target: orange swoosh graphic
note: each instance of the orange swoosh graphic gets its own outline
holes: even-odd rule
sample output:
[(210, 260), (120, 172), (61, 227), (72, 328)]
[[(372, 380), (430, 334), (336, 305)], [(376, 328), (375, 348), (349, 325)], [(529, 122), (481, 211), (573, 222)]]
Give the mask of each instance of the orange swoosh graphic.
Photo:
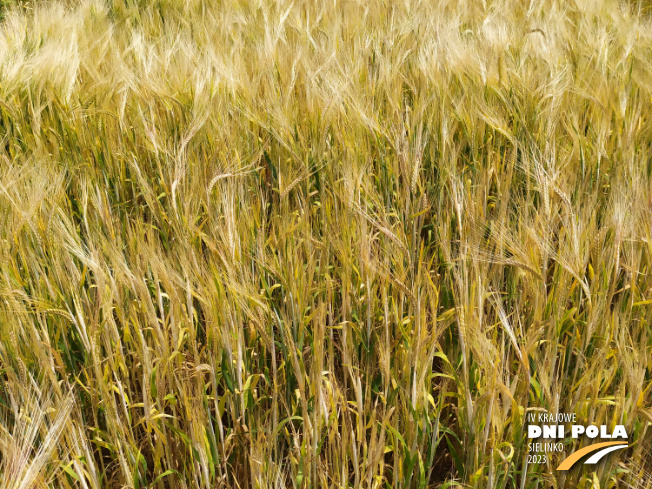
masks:
[(626, 441), (606, 442), (594, 444), (587, 446), (582, 449), (575, 452), (568, 457), (558, 466), (556, 470), (568, 470), (580, 459), (584, 456), (605, 447), (616, 445), (621, 445), (626, 443)]

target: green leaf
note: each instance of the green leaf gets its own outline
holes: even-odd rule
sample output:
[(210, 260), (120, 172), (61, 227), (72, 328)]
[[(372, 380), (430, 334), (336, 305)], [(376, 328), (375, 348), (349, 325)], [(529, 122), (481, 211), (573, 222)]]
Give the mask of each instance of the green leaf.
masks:
[(447, 435), (445, 438), (452, 458), (454, 462), (458, 474), (462, 477), (464, 476), (464, 466), (462, 462)]
[(176, 470), (168, 469), (170, 470), (167, 470), (161, 474), (153, 481), (151, 485), (153, 486), (157, 484), (162, 478), (172, 474), (180, 475), (179, 474)]
[(226, 351), (222, 349), (222, 361), (221, 366), (222, 370), (222, 374), (228, 389), (231, 393), (235, 393), (235, 389), (233, 379), (231, 376), (229, 366), (227, 359)]

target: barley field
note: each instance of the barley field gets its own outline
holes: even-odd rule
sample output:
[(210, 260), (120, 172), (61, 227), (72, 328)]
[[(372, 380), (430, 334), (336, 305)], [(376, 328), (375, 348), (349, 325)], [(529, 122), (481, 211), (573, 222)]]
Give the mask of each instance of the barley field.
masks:
[[(9, 489), (422, 488), (651, 488), (652, 480), (652, 5), (646, 1), (578, 0), (326, 0), (322, 1), (202, 0), (1, 0), (0, 9), (0, 487)], [(529, 462), (526, 420), (530, 413), (575, 413), (580, 423), (626, 427), (629, 446), (597, 463), (557, 472), (558, 463), (588, 440), (566, 438), (563, 453), (549, 453), (546, 462)]]

